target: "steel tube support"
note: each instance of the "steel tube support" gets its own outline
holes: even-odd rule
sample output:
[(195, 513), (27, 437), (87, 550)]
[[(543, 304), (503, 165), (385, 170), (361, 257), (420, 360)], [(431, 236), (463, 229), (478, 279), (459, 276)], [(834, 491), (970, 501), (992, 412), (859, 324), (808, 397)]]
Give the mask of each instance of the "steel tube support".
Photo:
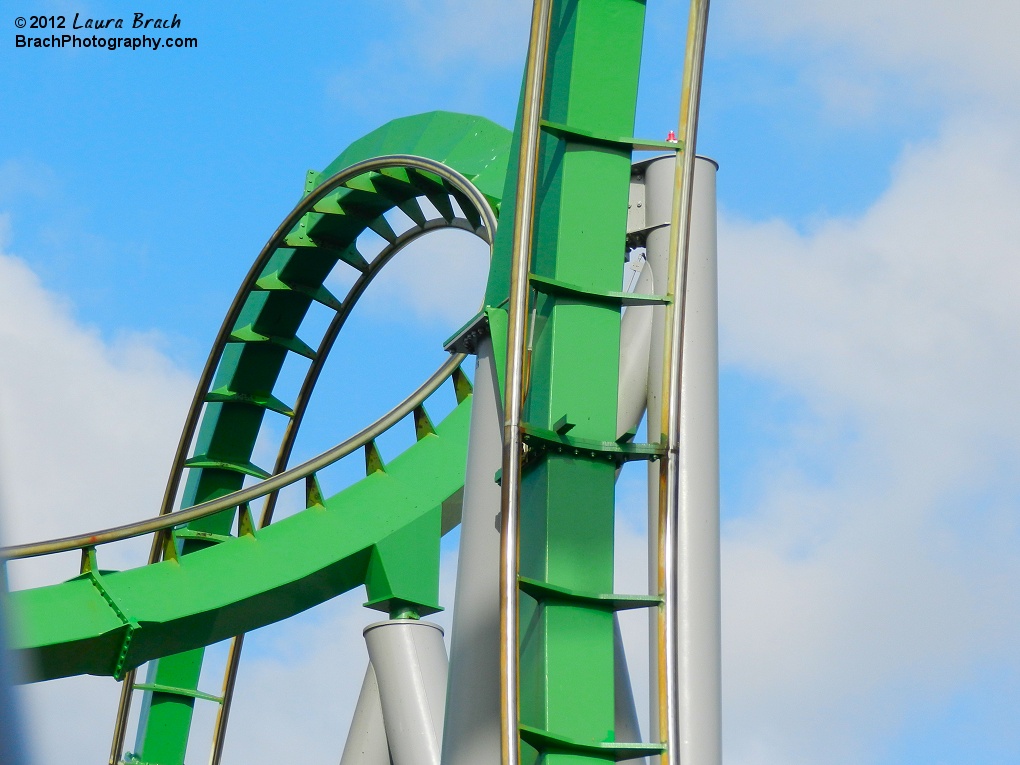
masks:
[(677, 582), (678, 586), (679, 696), (680, 762), (695, 765), (721, 765), (720, 557), (719, 518), (718, 373), (715, 166), (701, 159), (696, 166), (687, 276), (687, 306), (684, 337), (681, 421), (679, 427), (680, 442)]
[(511, 279), (509, 299), (501, 494), (501, 549), (499, 583), (500, 605), (500, 664), (501, 759), (502, 765), (519, 765), (519, 749), (518, 582), (520, 475), (523, 442), (521, 428), (525, 381), (525, 345), (529, 288), (528, 280), (535, 211), (540, 129), (552, 5), (552, 0), (534, 0), (523, 96), (522, 126), (512, 236)]
[(664, 600), (658, 627), (660, 651), (658, 673), (660, 735), (667, 746), (661, 760), (664, 765), (709, 765), (684, 756), (690, 747), (684, 736), (698, 733), (685, 729), (687, 721), (682, 721), (682, 708), (689, 706), (690, 678), (680, 674), (689, 661), (681, 655), (691, 647), (682, 644), (681, 637), (691, 617), (690, 606), (682, 597), (681, 550), (689, 540), (681, 540), (680, 500), (682, 463), (680, 430), (684, 414), (683, 388), (684, 346), (691, 217), (694, 183), (694, 166), (709, 0), (692, 0), (689, 15), (680, 111), (680, 136), (683, 148), (675, 169), (669, 232), (670, 239), (667, 293), (675, 297), (665, 318), (661, 417), (658, 425), (668, 453), (660, 462), (658, 508), (658, 583)]
[[(690, 736), (694, 736), (697, 759), (682, 762), (717, 763), (720, 722), (719, 652), (718, 389), (715, 163), (699, 156), (696, 161), (690, 237), (690, 260), (687, 277), (687, 303), (682, 386), (683, 418), (679, 426), (680, 482), (677, 574), (678, 593), (677, 618), (679, 643), (678, 669), (680, 681), (688, 690), (679, 698), (678, 711), (681, 722), (681, 758)], [(674, 175), (674, 157), (663, 157), (647, 163), (642, 169), (650, 225), (668, 222)], [(656, 308), (649, 366), (648, 420), (653, 423), (661, 410), (664, 310)], [(649, 465), (650, 585), (656, 588), (659, 554), (656, 534), (659, 506), (659, 465)], [(669, 227), (658, 227), (648, 234), (647, 257), (657, 277), (665, 278), (669, 251)], [(655, 632), (658, 616), (652, 616), (651, 674), (656, 677), (659, 657)], [(651, 709), (658, 708), (659, 694), (654, 682), (651, 688)], [(716, 742), (716, 754), (708, 755), (698, 743)], [(659, 720), (652, 714), (652, 740), (659, 736)]]
[(450, 667), (442, 761), (444, 765), (495, 765), (499, 762), (500, 722), (499, 692), (500, 670), (498, 562), (500, 558), (500, 535), (496, 524), (500, 505), (500, 487), (492, 480), (501, 463), (501, 427), (503, 416), (491, 339), (478, 342), (461, 526), (461, 534), (450, 650)]
[(364, 632), (370, 659), (377, 679), (386, 736), (393, 765), (439, 765), (447, 680), (448, 664), (442, 629), (434, 623), (410, 619), (396, 619), (369, 625)]
[(382, 708), (377, 677), (373, 665), (369, 663), (339, 765), (392, 765), (384, 725)]
[[(617, 412), (617, 437), (621, 436), (637, 428), (646, 410), (649, 375), (649, 356), (655, 307), (649, 306), (629, 306), (624, 313), (621, 322), (621, 336), (618, 407)], [(651, 264), (644, 261), (633, 291), (640, 294), (654, 294), (655, 282)]]

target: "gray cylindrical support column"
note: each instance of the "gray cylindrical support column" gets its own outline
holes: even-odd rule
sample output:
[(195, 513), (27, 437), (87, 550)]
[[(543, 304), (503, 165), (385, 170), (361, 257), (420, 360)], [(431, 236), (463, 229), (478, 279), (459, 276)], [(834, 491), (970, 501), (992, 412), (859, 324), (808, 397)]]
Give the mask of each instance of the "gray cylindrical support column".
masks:
[(498, 572), (500, 541), (497, 518), (500, 507), (500, 489), (493, 478), (501, 466), (503, 415), (491, 341), (487, 338), (478, 343), (462, 513), (461, 534), (451, 639), (449, 684), (442, 753), (442, 765), (499, 765), (500, 756), (499, 653), (499, 593)]
[(439, 765), (446, 691), (448, 664), (442, 629), (434, 623), (409, 619), (396, 619), (369, 625), (364, 632), (370, 659), (377, 679), (386, 736), (393, 765)]
[(340, 765), (392, 765), (384, 725), (383, 714), (378, 684), (373, 665), (369, 662), (342, 756)]
[[(718, 419), (718, 333), (715, 180), (717, 167), (713, 161), (699, 157), (696, 161), (687, 286), (683, 356), (681, 447), (680, 556), (678, 563), (679, 621), (680, 761), (686, 765), (718, 765), (721, 761), (721, 704)], [(649, 227), (670, 221), (675, 157), (666, 157), (651, 162), (644, 168), (646, 223)], [(656, 309), (653, 321), (649, 371), (648, 421), (660, 421), (664, 311)], [(666, 284), (669, 238), (668, 225), (650, 231), (645, 245), (657, 284)], [(649, 561), (653, 592), (658, 561), (655, 541), (657, 529), (659, 466), (653, 462), (649, 469)], [(658, 736), (656, 684), (651, 682), (653, 741)], [(654, 679), (657, 653), (653, 644), (650, 664)]]
[[(630, 306), (625, 310), (621, 325), (621, 338), (617, 430), (619, 437), (637, 428), (645, 411), (648, 383), (649, 354), (654, 310), (652, 306)], [(617, 741), (637, 742), (642, 740), (633, 692), (633, 686), (628, 667), (618, 618), (614, 614), (614, 639), (615, 733)], [(645, 260), (632, 292), (640, 294), (655, 294), (655, 288), (651, 265)], [(645, 765), (644, 757), (622, 761), (622, 765)]]
[[(615, 740), (623, 742), (638, 742), (642, 740), (630, 673), (627, 662), (618, 616), (614, 613), (614, 682), (615, 686), (614, 709)], [(619, 761), (619, 765), (644, 765), (646, 758), (640, 757)]]
[(0, 564), (0, 763), (12, 765), (22, 765), (27, 762), (23, 737), (25, 729), (13, 687), (20, 674), (14, 664), (14, 657), (7, 647), (8, 623), (7, 625), (5, 598), (8, 590), (5, 567)]
[[(624, 312), (621, 324), (621, 336), (617, 433), (618, 437), (637, 427), (645, 411), (648, 381), (649, 353), (654, 308), (650, 306), (629, 306)], [(655, 282), (650, 264), (645, 260), (633, 291), (639, 294), (653, 294)]]

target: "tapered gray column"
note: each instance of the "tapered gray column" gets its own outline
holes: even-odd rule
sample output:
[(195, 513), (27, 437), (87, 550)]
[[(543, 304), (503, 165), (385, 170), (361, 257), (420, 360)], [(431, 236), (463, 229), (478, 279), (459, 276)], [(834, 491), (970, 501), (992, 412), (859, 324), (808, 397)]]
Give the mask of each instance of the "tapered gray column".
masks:
[(6, 616), (5, 596), (8, 590), (4, 567), (0, 565), (0, 763), (7, 765), (26, 765), (27, 761), (25, 752), (23, 719), (15, 696), (13, 687), (20, 674), (7, 647), (8, 624)]
[(443, 765), (499, 765), (500, 754), (498, 562), (500, 554), (500, 537), (497, 520), (500, 504), (500, 489), (494, 477), (501, 465), (503, 415), (491, 341), (487, 338), (478, 343), (463, 503), (459, 557), (451, 640), (449, 685), (442, 760)]
[[(630, 306), (625, 309), (621, 323), (621, 336), (618, 405), (617, 435), (621, 436), (637, 428), (645, 411), (648, 381), (649, 354), (654, 308), (650, 306)], [(655, 294), (655, 283), (650, 263), (644, 261), (632, 291), (639, 294)]]
[[(633, 692), (633, 688), (618, 618), (614, 613), (614, 683), (615, 687), (614, 708), (614, 725), (616, 742), (638, 742), (642, 741), (638, 716)], [(643, 756), (620, 761), (618, 765), (643, 765), (646, 761)]]
[[(713, 161), (699, 157), (695, 163), (695, 179), (687, 283), (682, 376), (680, 536), (678, 571), (679, 614), (680, 762), (684, 765), (721, 765), (720, 592), (718, 425), (718, 335), (715, 180), (717, 167)], [(656, 284), (666, 284), (669, 241), (670, 220), (675, 158), (666, 156), (643, 165), (647, 257), (652, 266)], [(648, 410), (649, 422), (660, 422), (664, 317), (662, 309), (655, 309), (650, 353)], [(649, 469), (649, 553), (651, 592), (656, 588), (659, 466), (651, 462)], [(657, 739), (656, 652), (654, 645), (650, 655), (653, 740)], [(650, 625), (655, 636), (655, 615)]]
[(339, 765), (392, 765), (384, 726), (383, 714), (378, 684), (373, 665), (369, 663), (355, 710), (341, 760)]
[(385, 732), (393, 765), (439, 765), (447, 681), (448, 664), (442, 629), (434, 623), (410, 619), (396, 619), (370, 625), (364, 632), (370, 659), (377, 679)]
[[(621, 325), (621, 337), (617, 430), (619, 437), (637, 428), (645, 411), (648, 382), (649, 355), (654, 309), (650, 306), (629, 306), (624, 312)], [(631, 679), (618, 618), (614, 613), (614, 635), (615, 735), (618, 742), (638, 742), (642, 740)], [(655, 294), (655, 283), (650, 263), (644, 261), (632, 291), (639, 294)], [(634, 758), (622, 761), (620, 765), (644, 765), (645, 758)]]

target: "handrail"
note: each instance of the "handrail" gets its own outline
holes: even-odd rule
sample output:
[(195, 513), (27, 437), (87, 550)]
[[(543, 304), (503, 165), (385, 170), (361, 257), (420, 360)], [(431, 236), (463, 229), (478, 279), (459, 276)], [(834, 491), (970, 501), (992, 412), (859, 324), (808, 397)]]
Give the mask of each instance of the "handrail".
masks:
[[(497, 216), (484, 195), (463, 175), (437, 160), (409, 154), (391, 154), (355, 163), (325, 179), (298, 202), (294, 209), (278, 227), (260, 252), (236, 294), (222, 323), (201, 375), (181, 434), (164, 493), (160, 515), (170, 514), (177, 495), (187, 456), (203, 410), (203, 404), (221, 359), (226, 343), (246, 300), (273, 254), (296, 222), (322, 198), (355, 177), (388, 168), (410, 168), (435, 174), (467, 198), (481, 217), (482, 230), (473, 229), (492, 245)], [(274, 467), (274, 473), (280, 473), (286, 465), (310, 395), (335, 338), (360, 294), (389, 257), (410, 241), (405, 232), (373, 260), (368, 271), (360, 276), (344, 301), (342, 309), (330, 324), (304, 381)], [(242, 636), (238, 636), (231, 644), (227, 679), (215, 727), (211, 765), (219, 763), (232, 694), (231, 673), (236, 672)], [(125, 677), (117, 715), (109, 763), (115, 765), (121, 760), (135, 670), (131, 669)], [(258, 528), (271, 522), (278, 492), (269, 492)], [(160, 532), (153, 536), (148, 559), (149, 564), (157, 562), (164, 551)], [(418, 229), (418, 233), (429, 230), (430, 221)]]
[(671, 207), (667, 293), (674, 298), (665, 318), (662, 393), (663, 397), (657, 434), (650, 425), (649, 440), (658, 435), (667, 448), (660, 465), (658, 500), (657, 567), (658, 588), (664, 604), (659, 611), (657, 628), (660, 656), (657, 673), (659, 732), (666, 749), (660, 759), (660, 765), (685, 765), (690, 732), (681, 729), (681, 708), (686, 702), (687, 678), (681, 677), (680, 654), (683, 649), (680, 632), (687, 617), (678, 577), (681, 550), (680, 529), (680, 496), (681, 474), (680, 436), (683, 408), (683, 358), (696, 142), (710, 0), (690, 0), (679, 118), (680, 138), (683, 148), (675, 163), (673, 196)]
[(277, 474), (251, 486), (189, 508), (143, 520), (90, 533), (0, 548), (0, 558), (6, 560), (21, 559), (91, 547), (161, 531), (186, 523), (253, 501), (292, 484), (332, 464), (363, 446), (386, 431), (417, 408), (449, 378), (466, 358), (466, 354), (454, 354), (415, 391), (377, 420), (354, 435), (315, 457), (288, 470)]
[[(371, 263), (368, 270), (360, 275), (343, 301), (343, 307), (332, 319), (321, 340), (293, 405), (293, 413), (288, 422), (272, 473), (277, 475), (286, 469), (299, 430), (316, 384), (334, 344), (360, 297), (381, 269), (401, 250), (417, 239), (439, 229), (448, 230), (452, 228), (473, 231), (467, 221), (457, 218), (451, 222), (441, 219), (428, 221), (401, 234), (378, 253)], [(259, 528), (270, 524), (274, 515), (278, 494), (274, 493), (268, 497), (259, 520)]]
[(534, 0), (524, 84), (517, 180), (511, 244), (511, 280), (509, 293), (507, 350), (504, 394), (505, 410), (503, 427), (499, 583), (500, 687), (500, 765), (517, 765), (520, 761), (519, 699), (519, 630), (518, 597), (520, 479), (523, 444), (521, 426), (527, 376), (525, 341), (527, 330), (528, 276), (530, 269), (538, 175), (539, 145), (553, 0)]
[[(223, 320), (200, 377), (178, 445), (162, 501), (161, 514), (170, 513), (175, 500), (189, 450), (203, 410), (203, 403), (213, 381), (222, 352), (248, 297), (273, 254), (282, 244), (284, 239), (306, 214), (322, 199), (351, 180), (367, 173), (389, 168), (409, 168), (434, 173), (448, 181), (471, 200), (482, 216), (485, 226), (493, 232), (495, 216), (484, 196), (466, 177), (437, 160), (409, 154), (392, 154), (365, 160), (352, 164), (324, 180), (306, 195), (282, 221), (259, 253), (240, 286)], [(154, 543), (150, 556), (150, 563), (158, 560), (158, 549)]]

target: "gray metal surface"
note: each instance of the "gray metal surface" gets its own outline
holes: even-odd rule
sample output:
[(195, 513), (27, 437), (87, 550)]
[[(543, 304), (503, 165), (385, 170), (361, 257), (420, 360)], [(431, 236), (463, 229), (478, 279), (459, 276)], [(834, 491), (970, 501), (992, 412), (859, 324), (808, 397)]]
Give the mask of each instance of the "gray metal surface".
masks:
[(442, 629), (434, 623), (410, 619), (395, 619), (369, 625), (364, 632), (370, 659), (376, 675), (386, 736), (393, 765), (439, 765), (443, 733), (448, 664)]
[(500, 507), (500, 489), (493, 479), (501, 464), (503, 414), (491, 340), (487, 338), (478, 342), (461, 526), (461, 534), (450, 650), (450, 669), (442, 757), (443, 765), (498, 765), (500, 758), (500, 704), (499, 579), (500, 539), (497, 517)]
[[(617, 429), (617, 435), (621, 436), (637, 428), (645, 412), (648, 382), (649, 350), (651, 339), (654, 306), (632, 306), (625, 308), (621, 324), (621, 337)], [(633, 292), (646, 295), (654, 294), (655, 283), (650, 263), (644, 261), (638, 278), (634, 285)]]
[(384, 725), (383, 714), (377, 678), (372, 664), (369, 662), (340, 762), (340, 765), (392, 765)]
[[(615, 688), (614, 719), (615, 737), (617, 741), (630, 742), (642, 741), (637, 711), (618, 616), (614, 613), (614, 680)], [(646, 761), (644, 757), (620, 761), (621, 765), (643, 765)]]
[[(718, 765), (721, 761), (721, 728), (718, 440), (718, 387), (715, 162), (699, 157), (695, 163), (683, 347), (683, 370), (680, 395), (683, 401), (679, 427), (678, 548), (674, 562), (679, 596), (674, 626), (678, 635), (678, 714), (680, 762), (686, 765)], [(674, 180), (674, 157), (663, 157), (641, 165), (645, 183), (647, 226), (669, 222)], [(661, 415), (664, 309), (655, 308), (649, 367), (648, 422)], [(647, 233), (646, 248), (657, 281), (666, 278), (670, 240), (669, 226), (658, 226)], [(659, 520), (659, 467), (649, 465), (649, 528), (654, 532)], [(655, 591), (658, 573), (658, 546), (651, 532), (649, 550), (651, 591)], [(651, 658), (653, 679), (657, 673), (657, 644), (653, 631)], [(658, 709), (657, 686), (651, 683), (651, 709)], [(651, 715), (651, 739), (659, 737), (658, 720)]]
[(702, 600), (690, 593), (698, 588), (697, 574), (702, 573), (712, 579), (710, 572), (691, 571), (690, 551), (704, 540), (686, 537), (692, 520), (680, 516), (691, 508), (683, 501), (684, 484), (703, 477), (686, 472), (690, 464), (680, 455), (692, 443), (683, 436), (688, 410), (695, 408), (686, 397), (685, 371), (697, 376), (700, 371), (685, 364), (691, 224), (694, 216), (695, 158), (709, 0), (690, 0), (679, 118), (679, 134), (684, 150), (676, 159), (672, 199), (667, 292), (675, 297), (665, 316), (662, 405), (659, 433), (665, 436), (666, 456), (660, 461), (659, 528), (659, 574), (664, 606), (660, 611), (659, 631), (662, 654), (658, 684), (664, 693), (660, 702), (660, 727), (667, 749), (662, 759), (670, 765), (707, 765), (719, 762), (720, 748), (710, 742), (718, 737), (718, 729), (692, 727), (692, 711), (699, 703), (713, 706), (711, 698), (696, 698), (708, 689), (702, 681), (716, 669), (696, 665), (697, 647), (690, 642), (692, 633), (702, 629), (708, 614), (697, 610)]
[(5, 599), (8, 588), (4, 569), (0, 566), (0, 762), (4, 765), (27, 765), (27, 758), (23, 734), (24, 730), (22, 713), (14, 695), (14, 687), (19, 675), (18, 667), (13, 663), (13, 654), (7, 650), (8, 625), (6, 616)]
[(684, 344), (684, 367), (680, 437), (679, 557), (678, 566), (680, 665), (680, 762), (696, 765), (717, 765), (721, 763), (720, 592), (717, 267), (715, 186), (716, 168), (712, 162), (699, 161), (696, 169), (687, 279), (688, 298)]

